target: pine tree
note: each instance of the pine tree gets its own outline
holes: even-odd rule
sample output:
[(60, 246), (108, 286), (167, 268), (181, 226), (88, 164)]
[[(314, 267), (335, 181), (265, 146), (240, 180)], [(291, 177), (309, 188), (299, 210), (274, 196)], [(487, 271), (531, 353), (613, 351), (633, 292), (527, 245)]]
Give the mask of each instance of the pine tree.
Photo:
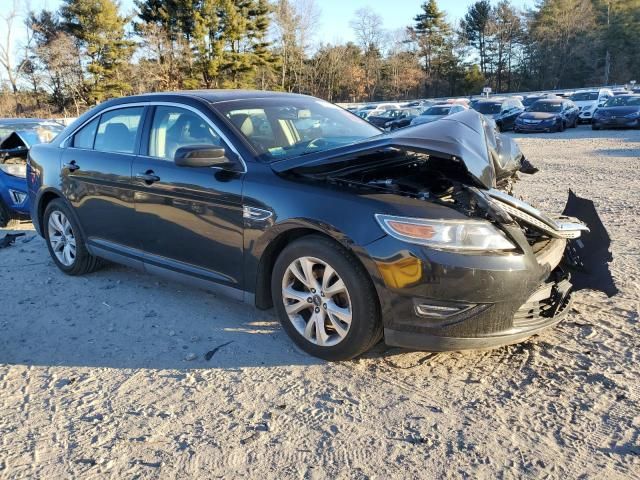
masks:
[(61, 14), (65, 29), (73, 36), (82, 52), (86, 57), (86, 70), (89, 75), (85, 87), (85, 101), (90, 104), (115, 96), (121, 96), (129, 93), (131, 88), (125, 73), (128, 68), (130, 60), (133, 54), (135, 43), (128, 39), (124, 28), (130, 20), (119, 14), (118, 5), (112, 0), (66, 0), (61, 9)]

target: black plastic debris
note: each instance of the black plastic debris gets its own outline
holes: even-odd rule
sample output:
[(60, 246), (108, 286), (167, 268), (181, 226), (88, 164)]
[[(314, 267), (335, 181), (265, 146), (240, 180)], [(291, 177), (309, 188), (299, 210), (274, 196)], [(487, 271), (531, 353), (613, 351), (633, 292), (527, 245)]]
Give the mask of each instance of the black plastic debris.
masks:
[(610, 248), (611, 242), (609, 235), (598, 214), (593, 201), (579, 197), (569, 190), (569, 196), (563, 214), (580, 219), (589, 227), (590, 232), (583, 232), (580, 238), (568, 242), (565, 258), (565, 264), (571, 271), (571, 281), (574, 291), (585, 289), (590, 289), (602, 291), (610, 298), (620, 292), (616, 286), (610, 270), (609, 265), (613, 258)]
[(1, 239), (0, 240), (0, 249), (8, 247), (14, 244), (17, 238), (24, 236), (25, 236), (25, 233), (20, 233), (14, 234), (8, 233)]

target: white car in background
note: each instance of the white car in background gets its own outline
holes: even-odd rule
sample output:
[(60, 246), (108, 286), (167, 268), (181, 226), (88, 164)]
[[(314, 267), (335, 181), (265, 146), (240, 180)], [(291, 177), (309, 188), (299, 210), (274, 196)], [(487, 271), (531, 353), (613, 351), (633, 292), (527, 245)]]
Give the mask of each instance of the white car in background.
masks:
[(595, 89), (591, 90), (579, 90), (573, 93), (570, 98), (578, 107), (580, 112), (578, 119), (579, 123), (590, 123), (594, 113), (597, 108), (602, 105), (610, 98), (614, 96), (613, 90), (608, 89)]
[(352, 113), (354, 113), (362, 118), (366, 119), (371, 115), (378, 115), (388, 110), (392, 110), (401, 109), (400, 104), (396, 103), (383, 103), (381, 104), (370, 104)]
[(469, 109), (466, 106), (452, 103), (435, 104), (422, 112), (422, 113), (411, 120), (410, 126), (421, 125), (419, 124), (429, 123), (449, 115)]

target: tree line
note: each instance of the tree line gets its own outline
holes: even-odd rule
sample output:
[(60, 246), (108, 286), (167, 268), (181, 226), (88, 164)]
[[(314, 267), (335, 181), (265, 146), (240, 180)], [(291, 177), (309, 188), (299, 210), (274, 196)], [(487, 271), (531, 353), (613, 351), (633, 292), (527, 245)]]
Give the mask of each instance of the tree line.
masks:
[[(540, 0), (533, 9), (519, 10), (508, 0), (480, 0), (472, 4), (462, 19), (453, 23), (434, 0), (425, 1), (404, 29), (387, 31), (383, 18), (370, 8), (356, 10), (350, 23), (354, 41), (336, 44), (317, 41), (317, 27), (321, 15), (316, 0), (135, 0), (135, 12), (123, 14), (116, 0), (64, 0), (59, 10), (28, 11), (23, 27), (17, 1), (4, 15), (5, 36), (0, 33), (0, 64), (6, 79), (0, 91), (0, 114), (76, 114), (108, 98), (144, 92), (204, 88), (252, 88), (307, 93), (335, 102), (351, 102), (478, 94), (485, 85), (499, 92), (568, 88), (604, 84), (624, 84), (640, 72), (640, 0)], [(12, 45), (18, 27), (27, 29), (25, 45)]]

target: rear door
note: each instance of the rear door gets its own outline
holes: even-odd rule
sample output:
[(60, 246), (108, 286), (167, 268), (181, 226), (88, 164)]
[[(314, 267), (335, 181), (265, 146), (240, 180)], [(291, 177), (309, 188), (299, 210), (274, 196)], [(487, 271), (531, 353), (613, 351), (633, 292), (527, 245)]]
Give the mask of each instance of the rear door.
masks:
[(228, 155), (234, 155), (233, 150), (224, 142), (214, 124), (204, 113), (185, 106), (169, 105), (156, 105), (148, 113), (148, 126), (145, 131), (141, 154), (135, 161), (133, 167), (136, 189), (135, 202), (142, 247), (145, 252), (146, 269), (153, 271), (159, 267), (235, 288), (242, 288), (243, 237), (242, 184), (245, 173), (233, 173), (210, 167), (178, 167), (173, 160), (175, 152), (179, 147), (191, 145), (213, 145), (225, 147)]
[(82, 228), (90, 243), (110, 244), (138, 248), (138, 244), (135, 235), (135, 210), (131, 168), (140, 143), (141, 125), (146, 107), (139, 105), (114, 108), (104, 112), (80, 128), (69, 141), (62, 155), (62, 182), (63, 192), (72, 204), (79, 218)]

